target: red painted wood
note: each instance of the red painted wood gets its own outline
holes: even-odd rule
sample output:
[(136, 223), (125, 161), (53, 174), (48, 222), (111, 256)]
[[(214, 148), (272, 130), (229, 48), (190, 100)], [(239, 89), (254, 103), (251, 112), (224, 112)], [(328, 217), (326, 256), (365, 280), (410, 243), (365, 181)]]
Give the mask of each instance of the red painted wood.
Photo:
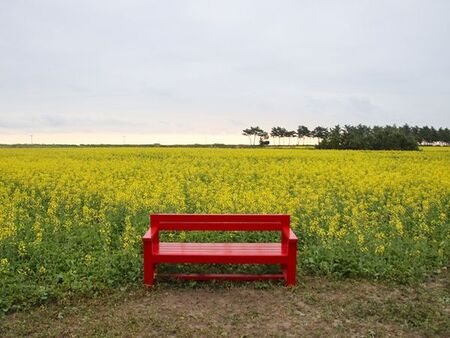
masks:
[(151, 241), (152, 237), (151, 239), (152, 235), (151, 237), (151, 228), (144, 234), (143, 239), (144, 243), (146, 241)]
[(288, 250), (288, 247), (289, 243), (293, 241), (297, 242), (298, 240), (292, 229), (288, 228), (284, 228), (282, 231), (281, 239), (282, 249), (282, 250), (285, 254)]
[(174, 274), (158, 274), (158, 277), (165, 278), (176, 278), (190, 280), (222, 280), (243, 281), (266, 280), (270, 280), (283, 279), (285, 278), (283, 274), (222, 274), (182, 274), (176, 273)]
[(184, 222), (178, 221), (164, 221), (159, 223), (158, 230), (172, 230), (195, 231), (280, 231), (283, 226), (281, 223), (273, 222), (235, 222), (231, 221), (227, 222), (200, 222), (188, 221)]
[(286, 269), (286, 285), (288, 286), (292, 286), (296, 284), (296, 277), (297, 255), (297, 239), (296, 239), (289, 242), (288, 253), (289, 253), (288, 258), (288, 263)]
[(152, 245), (151, 241), (145, 240), (144, 241), (143, 259), (144, 263), (144, 283), (148, 285), (153, 285), (154, 279), (154, 269), (155, 265), (153, 259), (152, 250), (151, 245)]
[(281, 253), (281, 243), (161, 243), (159, 247), (159, 252), (154, 258), (154, 262), (163, 263), (177, 262), (182, 263), (218, 263), (241, 264), (279, 264), (287, 262), (287, 255)]
[[(296, 281), (297, 238), (290, 228), (290, 215), (229, 215), (179, 214), (155, 214), (150, 216), (151, 226), (143, 237), (144, 251), (144, 284), (153, 285), (156, 264), (163, 263), (186, 263), (257, 264), (281, 264), (283, 274), (269, 275), (223, 275), (209, 274), (203, 275), (191, 274), (193, 275), (176, 274), (179, 278), (200, 279), (220, 279), (243, 280), (284, 278), (287, 285), (294, 285)], [(159, 230), (174, 230), (189, 231), (196, 230), (213, 231), (217, 230), (222, 231), (281, 231), (281, 243), (159, 243)]]
[(209, 231), (280, 231), (285, 227), (289, 227), (290, 219), (290, 215), (244, 215), (240, 214), (232, 215), (219, 215), (197, 214), (158, 214), (156, 215), (151, 215), (151, 225), (156, 227), (160, 230), (173, 230), (196, 231), (200, 230)]
[(256, 255), (263, 254), (265, 255), (269, 253), (279, 256), (282, 255), (280, 243), (176, 243), (170, 242), (168, 243), (161, 243), (159, 254), (168, 254), (172, 253), (179, 254), (189, 254), (196, 253), (206, 255), (233, 255), (252, 254)]
[(212, 222), (225, 222), (232, 221), (255, 222), (279, 222), (282, 220), (289, 220), (290, 216), (286, 214), (269, 214), (265, 215), (257, 214), (152, 214), (151, 219), (159, 220), (164, 221), (189, 221)]

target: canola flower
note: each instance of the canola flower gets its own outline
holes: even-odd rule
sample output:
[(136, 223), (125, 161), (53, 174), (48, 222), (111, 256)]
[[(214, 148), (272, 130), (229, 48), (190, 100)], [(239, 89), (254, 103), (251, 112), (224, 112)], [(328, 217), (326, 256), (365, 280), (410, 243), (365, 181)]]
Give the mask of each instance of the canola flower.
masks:
[[(420, 152), (311, 150), (305, 149), (93, 148), (33, 149), (0, 149), (0, 302), (0, 309), (6, 311), (73, 293), (86, 294), (131, 283), (140, 283), (142, 278), (141, 237), (148, 227), (148, 213), (289, 213), (299, 240), (299, 272), (304, 273), (317, 273), (404, 281), (419, 280), (435, 270), (448, 265), (450, 258), (450, 148), (427, 148)], [(163, 234), (169, 241), (277, 241), (277, 233), (205, 233), (177, 232)]]

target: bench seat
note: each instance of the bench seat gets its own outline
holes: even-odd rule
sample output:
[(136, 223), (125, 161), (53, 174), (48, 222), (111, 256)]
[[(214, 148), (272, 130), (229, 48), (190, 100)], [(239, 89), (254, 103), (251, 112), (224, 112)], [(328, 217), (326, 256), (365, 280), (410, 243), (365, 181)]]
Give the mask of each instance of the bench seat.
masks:
[(159, 251), (154, 253), (153, 257), (154, 262), (163, 263), (165, 262), (170, 263), (174, 262), (183, 263), (208, 263), (251, 264), (283, 264), (287, 263), (288, 257), (287, 252), (283, 253), (281, 243), (171, 243), (165, 242), (159, 244)]

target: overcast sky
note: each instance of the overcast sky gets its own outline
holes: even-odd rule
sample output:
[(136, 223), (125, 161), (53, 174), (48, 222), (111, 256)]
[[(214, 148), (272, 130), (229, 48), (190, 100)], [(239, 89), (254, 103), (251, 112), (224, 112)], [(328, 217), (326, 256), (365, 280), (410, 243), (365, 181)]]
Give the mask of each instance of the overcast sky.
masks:
[(241, 138), (241, 129), (256, 124), (266, 129), (278, 125), (294, 130), (300, 123), (308, 126), (344, 124), (412, 124), (450, 127), (450, 0), (325, 1), (138, 1), (0, 0), (0, 142), (22, 142), (30, 133), (46, 141), (57, 136), (57, 142), (106, 142), (124, 136), (136, 142), (155, 141), (164, 135), (179, 134), (188, 142), (208, 139), (209, 135)]

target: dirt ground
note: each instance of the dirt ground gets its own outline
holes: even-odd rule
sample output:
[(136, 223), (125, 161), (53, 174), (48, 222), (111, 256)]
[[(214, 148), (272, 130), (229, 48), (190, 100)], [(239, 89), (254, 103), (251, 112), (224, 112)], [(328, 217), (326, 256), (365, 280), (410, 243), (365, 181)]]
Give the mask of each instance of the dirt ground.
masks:
[(282, 285), (258, 282), (242, 283), (225, 283), (160, 282), (152, 289), (138, 287), (92, 298), (74, 299), (39, 307), (27, 312), (19, 312), (0, 317), (0, 337), (28, 336), (35, 337), (83, 337), (87, 336), (102, 337), (143, 337), (147, 336), (162, 337), (214, 337), (221, 336), (244, 337), (295, 337), (306, 336), (403, 337), (435, 336), (450, 337), (450, 274), (445, 271), (421, 285), (409, 286), (353, 280), (336, 281), (321, 277), (302, 277), (297, 288), (286, 288)]

